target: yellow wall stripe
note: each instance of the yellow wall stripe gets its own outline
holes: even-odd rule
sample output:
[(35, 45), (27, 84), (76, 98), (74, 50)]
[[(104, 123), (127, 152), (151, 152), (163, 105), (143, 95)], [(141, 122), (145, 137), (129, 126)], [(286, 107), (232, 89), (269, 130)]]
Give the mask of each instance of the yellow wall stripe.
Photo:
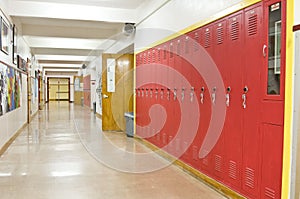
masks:
[(293, 109), (292, 105), (293, 101), (293, 73), (294, 51), (294, 36), (292, 31), (293, 27), (294, 19), (294, 0), (287, 0), (287, 7), (286, 14), (287, 12), (286, 25), (286, 64), (285, 95), (284, 128), (284, 135), (283, 158), (282, 181), (282, 192), (281, 199), (288, 199), (290, 193), (291, 157), (291, 150), (292, 144), (291, 140), (292, 134), (292, 115)]

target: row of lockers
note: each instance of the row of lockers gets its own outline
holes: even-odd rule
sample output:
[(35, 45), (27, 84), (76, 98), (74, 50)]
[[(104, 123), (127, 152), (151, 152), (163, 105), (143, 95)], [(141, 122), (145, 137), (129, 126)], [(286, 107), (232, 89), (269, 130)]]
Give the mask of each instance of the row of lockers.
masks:
[[(283, 64), (275, 76), (281, 85), (276, 87), (271, 93), (268, 79), (270, 77), (271, 41), (269, 21), (274, 20), (270, 17), (279, 13), (281, 25), (281, 43), (285, 40), (284, 30), (285, 2), (277, 1), (264, 1), (207, 25), (137, 54), (136, 59), (137, 72), (136, 77), (136, 134), (152, 143), (200, 171), (249, 198), (280, 198), (281, 192), (282, 151), (283, 129), (283, 113), (284, 57), (279, 61)], [(284, 50), (283, 44), (280, 51)]]

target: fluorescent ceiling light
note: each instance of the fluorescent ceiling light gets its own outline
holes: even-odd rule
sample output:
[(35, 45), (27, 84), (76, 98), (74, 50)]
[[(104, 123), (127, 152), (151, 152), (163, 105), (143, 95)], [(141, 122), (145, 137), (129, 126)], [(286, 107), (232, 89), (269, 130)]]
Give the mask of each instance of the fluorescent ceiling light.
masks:
[(64, 68), (73, 67), (81, 68), (82, 66), (82, 64), (59, 64), (55, 63), (51, 64), (52, 63), (49, 63), (45, 64), (40, 64), (41, 66), (46, 67), (60, 67)]
[(104, 50), (110, 46), (114, 43), (114, 40), (108, 39), (91, 39), (71, 38), (51, 37), (28, 36), (24, 36), (25, 40), (28, 42), (31, 47), (36, 48), (54, 48), (73, 49), (77, 49), (96, 50), (94, 49), (100, 50)]
[(66, 61), (90, 61), (95, 59), (97, 57), (93, 56), (82, 56), (66, 55), (41, 55), (37, 54), (39, 55), (35, 55), (36, 59), (39, 60), (49, 60)]
[(54, 69), (48, 68), (50, 69), (47, 68), (43, 70), (47, 71), (62, 72), (77, 72), (81, 69)]

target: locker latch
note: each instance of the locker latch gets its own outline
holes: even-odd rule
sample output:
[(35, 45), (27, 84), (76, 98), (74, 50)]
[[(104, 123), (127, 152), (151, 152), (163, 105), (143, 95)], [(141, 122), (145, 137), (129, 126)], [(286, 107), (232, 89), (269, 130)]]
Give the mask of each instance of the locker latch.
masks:
[(148, 99), (148, 90), (150, 89), (146, 88), (146, 96)]
[(213, 87), (212, 92), (212, 96), (211, 94), (212, 98), (212, 103), (215, 104), (216, 100), (216, 92), (217, 88), (215, 87)]
[(184, 101), (185, 95), (185, 88), (183, 86), (181, 94), (181, 100)]
[(155, 91), (156, 101), (158, 98), (158, 88), (154, 89), (157, 91)]
[(150, 98), (152, 98), (153, 94), (153, 89), (151, 87), (150, 92)]
[(243, 90), (244, 92), (244, 94), (242, 96), (243, 104), (242, 105), (244, 109), (246, 108), (246, 104), (247, 96), (246, 95), (248, 91), (248, 87), (246, 85)]
[(142, 88), (142, 97), (144, 97), (144, 88)]
[(226, 106), (229, 107), (230, 103), (230, 97), (231, 87), (227, 87), (226, 92)]
[(167, 100), (170, 101), (170, 88), (168, 88), (167, 91)]
[(192, 102), (193, 102), (194, 96), (194, 91), (195, 91), (194, 87), (191, 87), (190, 100)]
[(178, 89), (174, 88), (174, 102), (177, 98), (177, 90)]
[(163, 99), (164, 95), (164, 90), (165, 89), (161, 88), (161, 93), (160, 91), (161, 99)]
[(202, 105), (204, 102), (204, 94), (205, 88), (203, 87), (202, 86), (200, 96), (200, 101)]
[(140, 97), (140, 87), (138, 90), (138, 97)]

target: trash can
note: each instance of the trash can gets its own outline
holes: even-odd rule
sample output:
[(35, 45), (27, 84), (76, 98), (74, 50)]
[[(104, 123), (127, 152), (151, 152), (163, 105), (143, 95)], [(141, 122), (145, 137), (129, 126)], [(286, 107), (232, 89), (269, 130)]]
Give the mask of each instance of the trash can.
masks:
[(81, 97), (81, 105), (83, 108), (84, 104), (84, 97)]
[(126, 133), (127, 137), (132, 137), (134, 136), (134, 132), (133, 123), (134, 117), (133, 112), (128, 112), (124, 114), (126, 122)]
[(96, 113), (96, 102), (93, 102), (93, 111), (95, 115)]

